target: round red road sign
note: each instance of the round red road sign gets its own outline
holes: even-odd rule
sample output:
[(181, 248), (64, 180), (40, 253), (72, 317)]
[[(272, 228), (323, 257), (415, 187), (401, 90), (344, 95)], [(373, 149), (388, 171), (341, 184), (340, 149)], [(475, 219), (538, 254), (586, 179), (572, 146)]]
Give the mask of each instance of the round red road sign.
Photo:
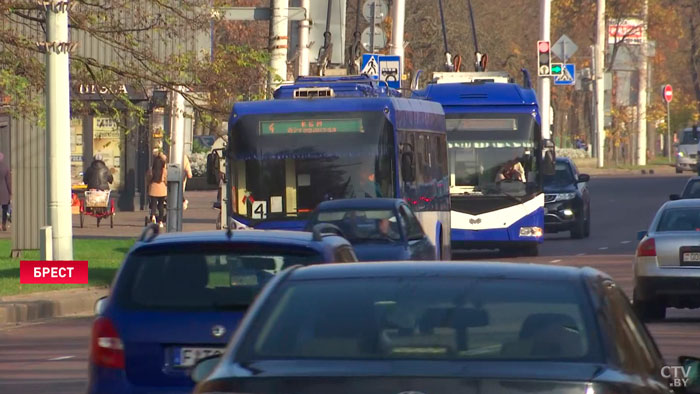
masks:
[(667, 85), (664, 86), (663, 91), (663, 97), (666, 102), (669, 103), (672, 101), (673, 95), (673, 91), (672, 86), (667, 84)]

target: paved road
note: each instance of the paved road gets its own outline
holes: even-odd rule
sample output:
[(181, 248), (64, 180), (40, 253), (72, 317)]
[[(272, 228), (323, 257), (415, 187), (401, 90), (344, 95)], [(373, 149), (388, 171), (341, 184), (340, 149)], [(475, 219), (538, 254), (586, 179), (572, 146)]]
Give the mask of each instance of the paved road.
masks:
[[(591, 181), (592, 199), (592, 233), (590, 239), (570, 240), (567, 233), (548, 235), (538, 258), (505, 259), (493, 254), (482, 254), (475, 257), (482, 259), (492, 259), (580, 266), (585, 265), (597, 268), (610, 274), (629, 295), (632, 287), (632, 261), (636, 243), (635, 236), (637, 231), (646, 228), (656, 210), (667, 198), (669, 193), (679, 192), (687, 177), (675, 176), (650, 176), (633, 178), (595, 178)], [(0, 393), (56, 393), (81, 392), (85, 385), (88, 348), (91, 317), (58, 319), (28, 326), (0, 328)], [(680, 354), (700, 356), (700, 310), (669, 310), (669, 319), (663, 322), (650, 324), (649, 327), (668, 363), (674, 363)], [(202, 203), (201, 210), (208, 216), (214, 216)]]
[(32, 393), (71, 394), (85, 392), (87, 374), (86, 369), (89, 346), (90, 325), (92, 318), (88, 317), (65, 318), (39, 323), (16, 326), (0, 326), (0, 393), (8, 394), (21, 393)]

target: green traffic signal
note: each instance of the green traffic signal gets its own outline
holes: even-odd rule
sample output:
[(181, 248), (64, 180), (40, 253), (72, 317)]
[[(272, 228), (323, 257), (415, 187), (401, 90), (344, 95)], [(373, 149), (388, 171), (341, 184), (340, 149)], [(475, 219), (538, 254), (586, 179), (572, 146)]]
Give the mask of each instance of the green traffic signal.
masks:
[(561, 63), (552, 63), (551, 68), (551, 74), (554, 75), (558, 75), (563, 73), (563, 64)]

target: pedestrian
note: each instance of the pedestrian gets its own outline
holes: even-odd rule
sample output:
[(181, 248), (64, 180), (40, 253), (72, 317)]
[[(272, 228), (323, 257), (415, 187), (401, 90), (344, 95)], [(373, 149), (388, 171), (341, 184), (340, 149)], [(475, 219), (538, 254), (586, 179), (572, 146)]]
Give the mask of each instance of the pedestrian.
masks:
[(192, 173), (191, 164), (187, 154), (185, 154), (183, 158), (183, 210), (186, 210), (188, 205), (188, 201), (185, 197), (185, 192), (187, 180), (192, 178), (193, 174)]
[(167, 195), (167, 174), (166, 163), (167, 157), (157, 149), (153, 150), (152, 167), (148, 171), (146, 177), (148, 184), (148, 193), (150, 200), (150, 214), (151, 222), (158, 223), (160, 228), (165, 227), (163, 223), (165, 216), (165, 202)]
[(87, 186), (87, 190), (96, 190), (105, 191), (110, 189), (109, 184), (113, 183), (113, 176), (103, 160), (103, 156), (98, 153), (94, 157), (92, 162), (85, 172), (83, 177), (83, 181)]
[(8, 221), (10, 203), (12, 198), (11, 173), (9, 166), (4, 161), (4, 154), (0, 152), (0, 205), (2, 209), (2, 221), (0, 229), (3, 231), (7, 231), (7, 219)]

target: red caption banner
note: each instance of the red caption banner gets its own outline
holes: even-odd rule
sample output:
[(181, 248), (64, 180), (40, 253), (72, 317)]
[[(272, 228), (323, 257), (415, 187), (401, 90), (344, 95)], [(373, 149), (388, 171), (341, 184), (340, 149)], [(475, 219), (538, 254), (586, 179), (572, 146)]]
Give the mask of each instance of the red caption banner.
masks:
[(20, 284), (88, 284), (88, 261), (20, 261)]

